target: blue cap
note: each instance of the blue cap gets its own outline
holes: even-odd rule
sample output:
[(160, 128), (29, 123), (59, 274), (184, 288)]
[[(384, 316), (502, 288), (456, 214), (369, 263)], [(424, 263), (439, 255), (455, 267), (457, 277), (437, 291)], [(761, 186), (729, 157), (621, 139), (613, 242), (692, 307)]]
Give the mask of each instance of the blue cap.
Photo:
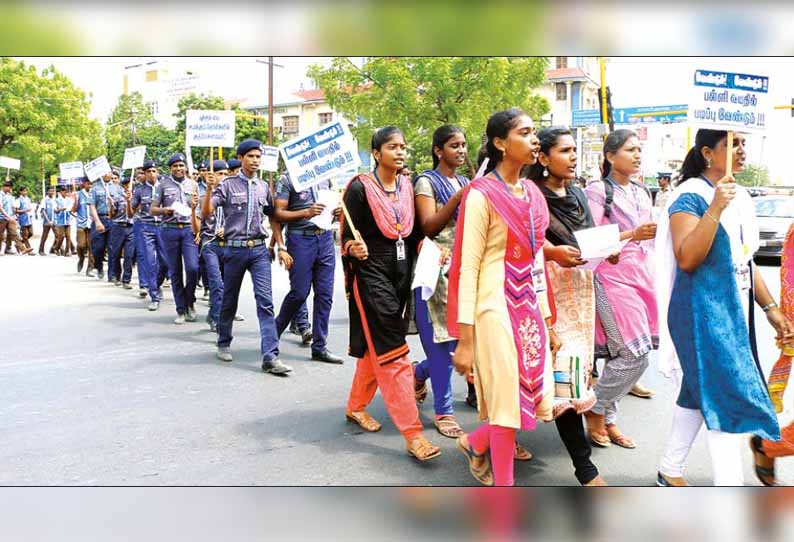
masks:
[(181, 162), (185, 163), (186, 161), (185, 155), (181, 153), (174, 153), (169, 159), (167, 163), (169, 167), (175, 163), (180, 162)]
[(244, 156), (248, 152), (255, 149), (261, 149), (263, 145), (261, 141), (254, 139), (246, 139), (239, 144), (237, 148), (237, 156)]
[(208, 161), (203, 161), (198, 165), (198, 169), (209, 169), (209, 166)]
[(120, 181), (121, 184), (129, 184), (131, 180), (131, 177), (127, 177), (122, 177)]
[(241, 161), (235, 158), (236, 159), (230, 159), (228, 162), (228, 169), (233, 169), (240, 168), (241, 166)]
[(153, 160), (145, 160), (143, 163), (142, 169), (145, 170), (152, 168), (156, 168), (156, 162)]
[(214, 160), (213, 163), (213, 169), (214, 171), (227, 170), (229, 169), (227, 162), (223, 160)]

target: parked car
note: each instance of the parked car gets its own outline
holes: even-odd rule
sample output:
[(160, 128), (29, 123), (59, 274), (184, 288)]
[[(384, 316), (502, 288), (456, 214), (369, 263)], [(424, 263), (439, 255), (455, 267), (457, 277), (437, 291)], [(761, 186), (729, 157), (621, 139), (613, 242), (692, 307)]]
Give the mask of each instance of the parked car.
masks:
[(747, 190), (751, 197), (765, 196), (767, 195), (769, 191), (767, 188), (763, 187), (749, 187)]
[(794, 219), (794, 196), (758, 196), (753, 199), (760, 232), (760, 247), (755, 256), (781, 258), (783, 243), (787, 232)]

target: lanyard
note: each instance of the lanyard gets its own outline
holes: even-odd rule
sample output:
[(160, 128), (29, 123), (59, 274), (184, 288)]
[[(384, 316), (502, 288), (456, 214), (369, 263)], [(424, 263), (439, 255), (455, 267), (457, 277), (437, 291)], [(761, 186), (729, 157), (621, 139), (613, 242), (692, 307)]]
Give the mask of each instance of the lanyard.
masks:
[(402, 239), (402, 215), (401, 204), (400, 200), (401, 196), (401, 182), (398, 175), (396, 186), (396, 193), (397, 199), (396, 203), (388, 197), (388, 193), (378, 175), (376, 170), (373, 170), (373, 174), (378, 183), (379, 186), (390, 201), (395, 218), (395, 228), (398, 232), (399, 239)]
[[(535, 256), (536, 252), (535, 248), (536, 242), (534, 227), (534, 217), (526, 186), (522, 185), (524, 192), (523, 201), (530, 203), (529, 208), (529, 232), (531, 248), (533, 257)], [(506, 182), (501, 176), (495, 168), (492, 172), (503, 185), (504, 188), (510, 197), (514, 197)]]
[[(641, 209), (639, 200), (639, 196), (636, 185), (630, 181), (629, 184), (631, 187), (637, 218), (637, 223), (632, 225), (635, 227), (639, 227), (642, 223)], [(624, 187), (612, 179), (611, 176), (607, 176), (606, 180), (616, 187), (623, 191), (626, 195), (628, 194)]]

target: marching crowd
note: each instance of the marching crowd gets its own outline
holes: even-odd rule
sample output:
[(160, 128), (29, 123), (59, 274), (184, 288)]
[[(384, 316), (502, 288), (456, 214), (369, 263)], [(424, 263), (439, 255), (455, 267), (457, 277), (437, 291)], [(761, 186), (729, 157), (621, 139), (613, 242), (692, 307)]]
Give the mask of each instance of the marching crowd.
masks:
[[(636, 448), (636, 442), (620, 430), (620, 403), (629, 393), (648, 398), (654, 393), (638, 383), (657, 348), (659, 369), (679, 387), (668, 444), (659, 454), (658, 486), (684, 486), (687, 455), (704, 423), (715, 485), (743, 485), (741, 446), (749, 434), (758, 478), (766, 485), (775, 485), (775, 458), (794, 454), (794, 424), (778, 417), (792, 359), (783, 355), (772, 371), (778, 386), (767, 385), (757, 357), (753, 304), (758, 304), (775, 330), (780, 348), (794, 345), (794, 235), (790, 231), (784, 252), (782, 306), (778, 306), (751, 259), (759, 243), (753, 203), (728, 170), (741, 171), (746, 155), (743, 135), (700, 129), (672, 186), (666, 177), (655, 202), (640, 177), (642, 146), (632, 130), (614, 130), (605, 139), (602, 178), (581, 188), (576, 181), (577, 147), (570, 129), (561, 126), (536, 130), (530, 117), (516, 108), (491, 115), (473, 181), (457, 172), (470, 165), (463, 131), (447, 124), (434, 131), (431, 148), (433, 167), (411, 178), (406, 169), (406, 142), (399, 128), (388, 126), (375, 132), (370, 145), (375, 168), (348, 181), (339, 208), (335, 209), (349, 314), (349, 352), (358, 361), (344, 414), (366, 432), (377, 432), (382, 425), (365, 410), (379, 388), (391, 420), (405, 438), (407, 452), (422, 462), (439, 456), (442, 450), (424, 436), (418, 408), (432, 388), (435, 428), (442, 436), (456, 439), (473, 477), (484, 485), (513, 485), (514, 462), (533, 459), (530, 451), (516, 443), (516, 431), (534, 431), (540, 422), (554, 422), (581, 485), (606, 485), (591, 457), (591, 446)], [(196, 321), (196, 293), (199, 282), (210, 305), (205, 321), (218, 336), (216, 358), (232, 363), (231, 346), (242, 280), (248, 271), (254, 285), (263, 372), (286, 377), (292, 370), (279, 359), (279, 337), (289, 328), (300, 335), (316, 361), (339, 364), (344, 361), (327, 347), (336, 260), (334, 233), (311, 220), (325, 211), (317, 191), (333, 187), (329, 181), (299, 192), (285, 173), (273, 189), (258, 177), (262, 143), (246, 139), (236, 147), (237, 160), (204, 162), (192, 178), (181, 153), (169, 158), (165, 176), (154, 161), (146, 160), (133, 182), (115, 170), (93, 183), (84, 178), (75, 193), (69, 185), (51, 188), (35, 210), (24, 188), (15, 199), (5, 182), (0, 208), (0, 242), (6, 233), (6, 253), (36, 254), (30, 242), (34, 214), (44, 221), (38, 253), (43, 256), (50, 229), (56, 237), (48, 253), (78, 257), (76, 270), (132, 290), (133, 265), (138, 267), (139, 296), (149, 298), (148, 310), (159, 311), (165, 280), (170, 280), (178, 325)], [(576, 232), (611, 224), (619, 227), (621, 248), (595, 267), (584, 261)], [(432, 242), (441, 251), (439, 277), (429, 298), (411, 287), (417, 258)], [(477, 408), (482, 425), (466, 432), (455, 419), (451, 389), (454, 370), (468, 380), (467, 403)], [(290, 290), (276, 313), (271, 289), (271, 264), (274, 260), (289, 270)], [(412, 364), (405, 336), (418, 332), (426, 360)], [(313, 290), (312, 325), (305, 302)], [(71, 219), (76, 218), (76, 243), (72, 243)]]

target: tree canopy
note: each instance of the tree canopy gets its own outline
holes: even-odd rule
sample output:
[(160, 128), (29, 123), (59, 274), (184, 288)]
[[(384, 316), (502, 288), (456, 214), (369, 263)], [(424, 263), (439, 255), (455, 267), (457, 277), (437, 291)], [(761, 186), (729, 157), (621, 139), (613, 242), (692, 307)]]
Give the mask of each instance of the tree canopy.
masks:
[(452, 57), (371, 57), (360, 67), (346, 57), (336, 57), (328, 67), (317, 65), (310, 67), (308, 74), (324, 92), (330, 106), (356, 123), (352, 131), (364, 149), (374, 130), (386, 125), (397, 125), (406, 136), (409, 149), (409, 168), (416, 170), (431, 165), (431, 133), (442, 124), (455, 124), (465, 131), (472, 159), (476, 156), (488, 117), (494, 112), (512, 107), (522, 107), (536, 122), (551, 109), (546, 99), (534, 94), (533, 90), (544, 82), (547, 59), (542, 57), (524, 58)]
[(69, 78), (50, 67), (43, 69), (40, 75), (34, 67), (4, 56), (0, 61), (0, 155), (21, 159), (20, 181), (16, 184), (29, 186), (33, 194), (38, 196), (40, 191), (40, 180), (58, 172), (58, 163), (76, 160), (87, 161), (105, 153), (100, 123), (89, 118), (90, 100), (83, 91), (73, 85)]

